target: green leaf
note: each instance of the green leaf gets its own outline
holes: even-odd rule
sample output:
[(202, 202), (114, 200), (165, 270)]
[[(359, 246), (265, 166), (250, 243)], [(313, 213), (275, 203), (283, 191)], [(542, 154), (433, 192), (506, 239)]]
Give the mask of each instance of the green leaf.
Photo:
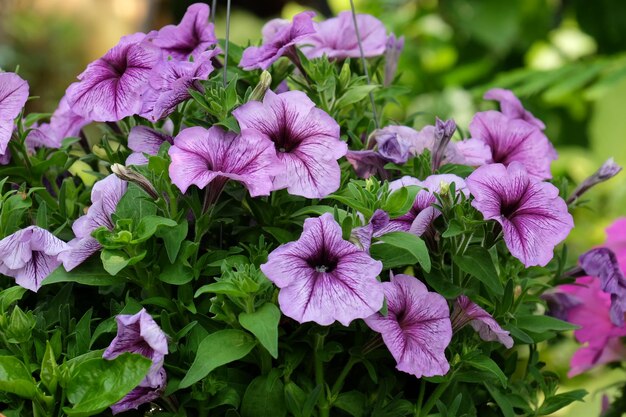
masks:
[(182, 261), (178, 260), (173, 264), (169, 264), (165, 266), (159, 275), (159, 280), (168, 284), (173, 285), (183, 285), (188, 283), (194, 278), (193, 274), (193, 270), (188, 266), (184, 265)]
[(150, 360), (138, 354), (125, 353), (112, 360), (101, 358), (95, 358), (84, 361), (74, 368), (66, 388), (67, 397), (73, 407), (64, 407), (63, 411), (70, 417), (86, 417), (100, 413), (108, 407), (121, 399), (141, 382), (147, 374), (152, 364)]
[(109, 274), (114, 276), (120, 271), (127, 266), (130, 262), (130, 258), (124, 251), (120, 250), (103, 249), (101, 253), (101, 258), (102, 264), (104, 268)]
[(254, 379), (248, 386), (243, 397), (240, 411), (242, 417), (283, 417), (287, 415), (284, 392), (284, 386), (280, 378), (280, 371), (275, 369), (268, 375), (260, 376)]
[(295, 240), (293, 234), (289, 231), (285, 229), (277, 227), (265, 226), (262, 229), (273, 236), (280, 244), (287, 243), (291, 241)]
[(278, 358), (278, 326), (281, 315), (280, 311), (276, 305), (271, 303), (267, 303), (252, 313), (246, 313), (244, 312), (239, 315), (239, 321), (243, 328), (255, 335), (260, 342), (269, 352), (274, 358)]
[(504, 417), (515, 417), (515, 413), (511, 404), (506, 395), (502, 394), (498, 389), (498, 388), (491, 385), (485, 382), (484, 385), (487, 389), (501, 410)]
[(204, 338), (197, 348), (196, 357), (184, 378), (180, 383), (179, 387), (184, 388), (188, 387), (204, 378), (212, 371), (218, 367), (240, 359), (246, 356), (254, 347), (256, 343), (254, 338), (244, 331), (232, 329), (225, 329), (210, 334)]
[(537, 412), (537, 416), (549, 415), (565, 407), (571, 403), (575, 401), (583, 401), (583, 398), (589, 393), (583, 389), (578, 389), (553, 396), (545, 399), (543, 403)]
[(342, 222), (347, 215), (346, 211), (342, 209), (337, 209), (334, 207), (323, 205), (312, 205), (298, 210), (291, 215), (291, 217), (296, 217), (306, 215), (310, 215), (312, 214), (320, 216), (326, 213), (334, 214), (336, 209), (339, 214), (338, 222)]
[(38, 391), (36, 387), (35, 382), (25, 365), (18, 359), (12, 356), (0, 356), (0, 392), (2, 391), (14, 394), (24, 398), (31, 399), (35, 398)]
[(356, 391), (348, 391), (350, 392), (343, 393), (339, 395), (332, 405), (346, 412), (354, 417), (361, 417), (365, 414), (366, 408), (368, 401), (367, 397), (363, 393)]
[(464, 363), (472, 367), (488, 374), (492, 377), (495, 377), (500, 383), (504, 387), (506, 387), (508, 379), (504, 373), (496, 363), (490, 358), (484, 355), (472, 355), (469, 357), (463, 358)]
[(9, 306), (21, 299), (26, 291), (26, 289), (17, 285), (6, 289), (0, 292), (0, 312), (6, 312)]
[(161, 229), (155, 234), (162, 239), (163, 239), (167, 254), (171, 264), (175, 262), (182, 243), (186, 237), (188, 232), (188, 224), (187, 220), (183, 220), (181, 223), (173, 227)]
[(240, 289), (232, 283), (227, 281), (219, 281), (201, 287), (195, 292), (194, 297), (195, 298), (205, 293), (223, 294), (235, 297), (246, 297), (248, 294)]
[(149, 215), (151, 216), (146, 216), (141, 219), (137, 227), (137, 228), (133, 234), (135, 238), (131, 243), (140, 243), (146, 241), (156, 233), (158, 229), (164, 228), (173, 228), (179, 225), (173, 220), (159, 216), (153, 215)]
[(46, 349), (42, 361), (40, 373), (40, 379), (50, 394), (55, 394), (59, 374), (58, 371), (58, 366), (55, 359), (55, 354), (49, 341), (46, 341)]
[(102, 264), (96, 257), (92, 257), (76, 268), (69, 272), (65, 270), (63, 266), (60, 266), (55, 270), (43, 281), (42, 285), (47, 285), (65, 282), (75, 282), (83, 285), (98, 286), (108, 286), (118, 284), (125, 282), (124, 278), (112, 276), (103, 269)]
[(543, 315), (528, 315), (524, 316), (518, 316), (516, 322), (517, 327), (531, 332), (538, 333), (549, 331), (566, 331), (578, 329), (580, 327), (552, 317)]
[(465, 254), (461, 256), (457, 255), (453, 256), (453, 260), (462, 270), (478, 279), (497, 295), (504, 295), (504, 289), (490, 255), (486, 249), (476, 246), (472, 246), (466, 250)]
[(429, 272), (431, 267), (430, 259), (427, 247), (422, 239), (413, 234), (405, 232), (393, 232), (384, 235), (378, 239), (380, 243), (376, 243), (371, 246), (370, 251), (373, 258), (381, 260), (386, 268), (388, 269), (400, 266), (411, 265), (419, 263), (424, 271)]
[(125, 194), (120, 200), (116, 208), (116, 211), (113, 217), (114, 223), (119, 219), (131, 219), (135, 225), (139, 224), (143, 217), (156, 215), (157, 211), (157, 207), (153, 200), (145, 191), (135, 184), (130, 183)]
[(421, 189), (421, 187), (415, 186), (405, 186), (407, 187), (402, 187), (390, 194), (385, 204), (382, 209), (386, 211), (391, 218), (407, 213), (410, 209), (414, 202), (417, 194)]
[(348, 89), (335, 103), (335, 108), (340, 109), (346, 106), (360, 101), (367, 97), (369, 93), (378, 88), (378, 85), (363, 85), (359, 86), (355, 86)]
[(463, 226), (458, 220), (454, 219), (452, 219), (449, 223), (447, 228), (445, 232), (442, 233), (442, 237), (447, 238), (456, 236), (464, 233), (465, 231)]

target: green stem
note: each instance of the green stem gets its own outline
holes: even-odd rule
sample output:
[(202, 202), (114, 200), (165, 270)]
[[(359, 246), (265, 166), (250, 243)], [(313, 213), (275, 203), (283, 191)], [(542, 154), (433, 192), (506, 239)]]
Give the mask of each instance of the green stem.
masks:
[[(315, 340), (314, 360), (315, 366), (315, 376), (316, 384), (324, 390), (325, 385), (324, 372), (323, 362), (320, 354), (323, 349), (324, 345), (324, 340), (325, 336), (317, 334)], [(323, 392), (320, 398), (319, 403), (319, 417), (330, 417), (330, 407), (326, 396), (326, 392)]]
[(451, 382), (451, 379), (439, 384), (426, 403), (423, 408), (420, 412), (419, 417), (426, 417), (434, 406), (436, 402), (446, 390)]
[(353, 366), (360, 361), (351, 356), (349, 360), (344, 367), (341, 372), (334, 384), (331, 390), (331, 398), (335, 398), (340, 392), (343, 386), (344, 381), (351, 370)]
[(414, 415), (415, 417), (419, 417), (421, 413), (424, 398), (426, 385), (426, 381), (423, 379), (421, 379), (420, 388), (419, 394)]

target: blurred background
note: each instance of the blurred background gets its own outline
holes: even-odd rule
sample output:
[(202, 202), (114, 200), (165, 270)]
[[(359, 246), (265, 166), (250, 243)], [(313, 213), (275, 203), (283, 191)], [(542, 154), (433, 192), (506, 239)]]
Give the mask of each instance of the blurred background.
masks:
[[(495, 86), (512, 89), (532, 112), (547, 124), (546, 132), (557, 148), (560, 158), (553, 166), (555, 173), (579, 183), (611, 155), (622, 166), (626, 165), (626, 8), (623, 0), (355, 0), (357, 11), (380, 17), (390, 32), (405, 36), (405, 48), (399, 62), (400, 82), (411, 91), (385, 110), (395, 119), (402, 120), (417, 113), (425, 113), (425, 117), (416, 119), (417, 126), (432, 121), (432, 116), (451, 117), (465, 130), (474, 112), (494, 106), (481, 100), (484, 90)], [(89, 62), (101, 56), (125, 34), (154, 29), (180, 20), (190, 1), (169, 0), (0, 0), (0, 69), (13, 72), (19, 66), (19, 73), (30, 82), (32, 96), (38, 96), (28, 104), (30, 112), (52, 112), (67, 87)], [(231, 41), (242, 45), (259, 40), (262, 23), (273, 17), (288, 18), (305, 9), (315, 9), (321, 18), (349, 9), (348, 0), (232, 0)], [(590, 203), (575, 210), (576, 226), (569, 239), (572, 257), (605, 240), (604, 230), (615, 218), (626, 215), (626, 173), (594, 189), (588, 195)], [(575, 344), (566, 340), (543, 351), (546, 362), (564, 377), (565, 388), (584, 387), (591, 392), (586, 404), (576, 404), (559, 414), (565, 416), (595, 416), (599, 414), (601, 395), (612, 383), (626, 381), (626, 373), (620, 369), (604, 369), (567, 381), (565, 375)], [(225, 0), (217, 0), (216, 34), (224, 37)]]

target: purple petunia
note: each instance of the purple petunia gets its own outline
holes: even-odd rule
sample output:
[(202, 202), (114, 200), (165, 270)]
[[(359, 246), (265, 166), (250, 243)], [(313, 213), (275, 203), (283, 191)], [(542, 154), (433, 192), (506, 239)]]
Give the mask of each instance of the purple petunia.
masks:
[(34, 292), (38, 291), (44, 279), (62, 263), (56, 257), (62, 252), (68, 248), (67, 244), (45, 230), (36, 226), (30, 226), (0, 240), (0, 273), (15, 278), (17, 284)]
[(161, 56), (161, 51), (150, 43), (142, 32), (122, 37), (118, 44), (107, 52), (104, 56), (89, 64), (85, 71), (78, 76), (79, 82), (73, 84), (67, 89), (66, 93), (68, 104), (75, 113), (87, 119), (95, 121), (118, 121), (126, 117), (140, 113), (143, 105), (142, 95), (147, 86), (148, 78)]
[(116, 336), (103, 354), (103, 358), (111, 360), (126, 352), (139, 354), (151, 360), (152, 364), (148, 373), (140, 384), (123, 398), (111, 407), (113, 414), (137, 408), (142, 404), (159, 398), (165, 388), (166, 382), (166, 374), (163, 368), (164, 357), (168, 354), (168, 344), (166, 335), (144, 308), (141, 311), (133, 315), (117, 315), (116, 319), (118, 327)]
[(217, 43), (217, 39), (214, 32), (214, 25), (209, 22), (210, 9), (208, 5), (203, 3), (196, 3), (189, 6), (179, 25), (168, 25), (159, 30), (152, 42), (164, 51), (165, 55), (180, 61), (187, 61), (190, 56), (196, 58), (203, 52)]
[(373, 150), (354, 151), (348, 150), (345, 156), (354, 169), (357, 176), (366, 179), (374, 175), (383, 180), (389, 178), (389, 174), (384, 167), (389, 161), (378, 152)]
[(471, 204), (484, 215), (485, 219), (495, 220), (502, 225), (505, 242), (511, 254), (522, 262), (527, 267), (537, 265), (544, 266), (552, 259), (554, 247), (564, 239), (573, 227), (573, 220), (563, 199), (559, 197), (559, 191), (554, 185), (540, 181), (530, 175), (519, 162), (513, 162), (507, 167), (501, 164), (493, 164), (480, 167), (466, 179), (467, 186), (474, 199)]
[(496, 111), (477, 112), (469, 126), (469, 130), (472, 138), (483, 142), (490, 147), (492, 155), (492, 162), (508, 165), (514, 162), (519, 162), (525, 167), (529, 175), (541, 180), (551, 179), (550, 163), (558, 157), (554, 148), (542, 131), (535, 126), (525, 121), (517, 119), (511, 119), (504, 114)]
[(528, 111), (524, 108), (521, 102), (511, 91), (505, 89), (495, 88), (486, 92), (483, 98), (487, 100), (494, 100), (500, 102), (500, 111), (506, 116), (511, 119), (520, 119), (529, 123), (541, 130), (545, 130), (545, 124), (540, 120), (536, 118)]
[(274, 178), (272, 190), (287, 188), (288, 193), (309, 198), (322, 198), (339, 189), (341, 172), (337, 160), (347, 153), (347, 145), (340, 139), (339, 124), (326, 113), (320, 109), (301, 91), (290, 91), (278, 95), (268, 90), (262, 102), (250, 101), (232, 112), (242, 129), (254, 129), (266, 136), (274, 143), (275, 151), (279, 161), (280, 171)]
[(7, 148), (13, 132), (15, 124), (14, 121), (22, 110), (28, 98), (29, 92), (29, 84), (15, 73), (6, 72), (0, 74), (0, 157), (4, 156), (7, 152)]
[(26, 140), (34, 147), (42, 146), (50, 148), (59, 148), (65, 138), (78, 136), (83, 127), (90, 123), (91, 121), (75, 113), (69, 105), (65, 95), (60, 101), (58, 107), (51, 116), (50, 123), (45, 123), (32, 130), (28, 135)]
[(153, 155), (151, 156), (157, 155), (161, 145), (165, 142), (173, 143), (173, 137), (164, 133), (148, 127), (146, 126), (136, 126), (131, 129), (128, 138), (128, 147), (134, 151), (126, 160), (126, 165), (143, 165), (148, 163), (148, 160), (144, 154)]
[(125, 193), (127, 188), (127, 183), (121, 180), (114, 175), (109, 176), (97, 182), (93, 187), (91, 193), (91, 198), (92, 204), (89, 208), (86, 214), (77, 219), (72, 225), (72, 229), (76, 237), (69, 242), (69, 249), (60, 254), (59, 258), (63, 263), (65, 269), (69, 271), (75, 268), (96, 252), (102, 248), (97, 240), (91, 236), (91, 233), (99, 227), (105, 227), (112, 231), (115, 226), (111, 220), (111, 216), (115, 211), (118, 203)]
[(480, 338), (486, 341), (494, 341), (500, 343), (510, 350), (514, 343), (508, 331), (503, 330), (494, 318), (482, 308), (473, 302), (465, 295), (461, 295), (455, 301), (451, 319), (453, 328), (455, 332), (459, 330), (468, 324), (479, 334)]
[(275, 155), (273, 143), (260, 133), (251, 129), (243, 129), (239, 135), (231, 132), (227, 132), (216, 125), (208, 129), (197, 127), (185, 129), (178, 134), (174, 140), (174, 144), (169, 150), (169, 154), (172, 160), (169, 170), (172, 181), (183, 193), (193, 184), (202, 189), (213, 182), (218, 194), (226, 182), (230, 179), (243, 183), (249, 191), (251, 196), (268, 195), (272, 188), (272, 176), (276, 174), (280, 164)]
[(280, 288), (278, 299), (281, 310), (284, 314), (301, 323), (313, 321), (321, 325), (331, 325), (335, 320), (347, 327), (353, 320), (370, 316), (382, 308), (384, 296), (382, 285), (376, 278), (382, 269), (382, 263), (373, 259), (351, 242), (343, 240), (341, 226), (336, 222), (331, 214), (327, 213), (319, 217), (305, 220), (303, 233), (298, 240), (280, 246), (269, 254), (267, 263), (261, 265), (261, 269), (268, 278)]
[(449, 369), (449, 364), (445, 356), (445, 350), (451, 340), (452, 332), (448, 303), (441, 295), (427, 290), (426, 286), (414, 277), (407, 275), (396, 275), (391, 277), (391, 282), (382, 283), (387, 303), (388, 311), (386, 316), (377, 313), (365, 319), (368, 326), (375, 331), (381, 334), (384, 342), (397, 363), (398, 370), (414, 375), (419, 378), (426, 376), (445, 375)]
[(292, 56), (297, 56), (295, 50), (295, 45), (316, 31), (313, 26), (312, 18), (316, 15), (311, 11), (305, 11), (294, 16), (292, 23), (281, 19), (275, 19), (268, 22), (263, 28), (263, 45), (259, 47), (251, 46), (244, 50), (239, 66), (247, 70), (257, 69), (257, 68), (265, 70), (274, 62), (283, 55)]
[[(315, 33), (304, 40), (302, 50), (308, 58), (316, 58), (325, 55), (331, 59), (357, 58), (361, 56), (356, 32), (352, 15), (350, 11), (340, 12), (337, 17), (326, 20), (315, 25)], [(357, 14), (356, 19), (365, 57), (375, 57), (384, 54), (387, 48), (387, 39), (386, 30), (382, 22), (371, 15), (363, 14)]]

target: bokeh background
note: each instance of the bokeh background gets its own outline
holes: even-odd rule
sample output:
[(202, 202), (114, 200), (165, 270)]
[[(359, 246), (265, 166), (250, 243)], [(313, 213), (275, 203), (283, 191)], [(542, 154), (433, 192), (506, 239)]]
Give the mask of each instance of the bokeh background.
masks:
[[(484, 91), (495, 86), (512, 89), (532, 112), (546, 123), (548, 136), (557, 147), (560, 158), (553, 166), (555, 174), (579, 183), (611, 155), (621, 166), (626, 164), (626, 2), (619, 0), (355, 0), (358, 12), (374, 14), (385, 23), (389, 31), (405, 36), (405, 48), (399, 62), (400, 82), (410, 91), (384, 110), (396, 120), (413, 120), (417, 127), (431, 120), (433, 115), (455, 119), (458, 125), (466, 127), (475, 111), (494, 106), (481, 100)], [(0, 0), (0, 68), (9, 72), (19, 68), (19, 73), (29, 81), (34, 98), (28, 104), (29, 111), (51, 113), (67, 87), (89, 62), (101, 56), (125, 34), (154, 29), (179, 20), (190, 1), (172, 0)], [(274, 17), (288, 18), (305, 9), (315, 9), (322, 18), (350, 8), (347, 0), (232, 0), (231, 41), (242, 45), (258, 40), (263, 22)], [(575, 210), (576, 226), (568, 240), (572, 257), (605, 239), (604, 228), (617, 217), (626, 215), (626, 173), (594, 189), (588, 195), (589, 203)], [(626, 381), (626, 372), (619, 368), (598, 370), (571, 380), (565, 379), (569, 361), (576, 346), (570, 338), (542, 348), (543, 356), (549, 367), (563, 376), (565, 389), (583, 387), (591, 392), (585, 404), (576, 404), (561, 412), (560, 416), (595, 416), (599, 414), (601, 394), (614, 392), (614, 383)], [(219, 38), (224, 36), (226, 0), (217, 0), (216, 31)]]

